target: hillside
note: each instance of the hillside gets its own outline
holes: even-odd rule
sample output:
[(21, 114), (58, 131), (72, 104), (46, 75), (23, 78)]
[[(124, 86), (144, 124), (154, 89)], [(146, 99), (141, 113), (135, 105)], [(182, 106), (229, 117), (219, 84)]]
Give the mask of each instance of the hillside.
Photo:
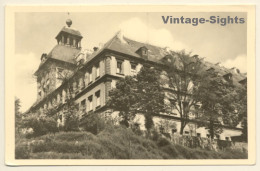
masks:
[(178, 145), (172, 144), (167, 140), (161, 137), (156, 137), (152, 140), (146, 138), (135, 134), (132, 130), (120, 127), (112, 127), (104, 130), (97, 135), (87, 132), (60, 132), (56, 134), (49, 134), (32, 139), (20, 138), (16, 139), (16, 158), (46, 159), (214, 159), (238, 159), (247, 158), (247, 154), (237, 151), (233, 151), (229, 150), (217, 152), (199, 149), (193, 149)]

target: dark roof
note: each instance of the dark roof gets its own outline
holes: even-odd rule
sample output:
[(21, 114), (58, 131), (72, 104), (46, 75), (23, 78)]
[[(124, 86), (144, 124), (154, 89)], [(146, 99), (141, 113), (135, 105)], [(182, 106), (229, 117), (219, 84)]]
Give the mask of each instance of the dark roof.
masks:
[(216, 72), (222, 76), (229, 75), (227, 74), (232, 74), (233, 85), (234, 83), (237, 86), (242, 86), (240, 85), (239, 85), (239, 81), (245, 79), (246, 77), (247, 76), (243, 73), (238, 73), (233, 71), (235, 70), (226, 68), (223, 66), (218, 65), (220, 64), (215, 64), (205, 61), (204, 64), (204, 66), (206, 70), (212, 68), (213, 68), (215, 72)]
[(80, 51), (79, 49), (70, 47), (71, 46), (60, 45), (56, 45), (49, 53), (47, 56), (47, 58), (52, 58), (66, 62), (73, 63), (73, 64), (75, 63), (74, 59), (75, 57)]
[(65, 32), (70, 34), (75, 35), (81, 38), (82, 38), (82, 37), (81, 33), (77, 30), (70, 27), (64, 26), (61, 30), (56, 37), (57, 38), (61, 32)]
[[(90, 61), (92, 59), (100, 53), (105, 49), (109, 49), (115, 51), (132, 56), (139, 58), (141, 58), (141, 56), (135, 52), (142, 47), (146, 47), (148, 50), (148, 60), (159, 63), (161, 63), (161, 59), (165, 58), (168, 55), (173, 55), (176, 53), (172, 51), (171, 53), (165, 48), (160, 47), (145, 43), (135, 41), (130, 39), (123, 36), (121, 39), (118, 32), (114, 37), (107, 42), (104, 46), (97, 51), (93, 53), (88, 57), (86, 62)], [(232, 69), (228, 69), (220, 65), (220, 63), (214, 64), (203, 60), (204, 66), (203, 64), (204, 70), (207, 70), (211, 68), (215, 70), (214, 71), (223, 76), (231, 73), (232, 75), (232, 79), (237, 83), (241, 80), (243, 80), (247, 76), (243, 73), (235, 73)], [(193, 56), (196, 57), (197, 55)]]
[(93, 58), (101, 52), (106, 49), (112, 50), (118, 52), (128, 55), (133, 56), (138, 58), (142, 58), (136, 51), (142, 47), (146, 47), (148, 50), (148, 60), (155, 62), (160, 62), (160, 58), (161, 59), (170, 53), (168, 52), (167, 52), (166, 48), (164, 48), (152, 45), (145, 43), (135, 41), (125, 37), (119, 38), (118, 34), (116, 34), (113, 38), (108, 41), (104, 46), (97, 51), (92, 54), (88, 57), (86, 62), (90, 61)]

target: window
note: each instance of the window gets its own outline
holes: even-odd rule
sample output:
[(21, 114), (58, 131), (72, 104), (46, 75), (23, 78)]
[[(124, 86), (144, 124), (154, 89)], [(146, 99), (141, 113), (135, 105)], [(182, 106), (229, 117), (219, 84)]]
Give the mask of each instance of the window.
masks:
[(92, 67), (91, 70), (89, 72), (89, 84), (92, 83), (93, 80), (92, 75)]
[(189, 131), (186, 131), (183, 133), (188, 134), (189, 134)]
[(131, 74), (134, 75), (136, 74), (136, 68), (137, 64), (131, 63)]
[(170, 114), (175, 115), (177, 115), (178, 111), (177, 107), (176, 106), (176, 100), (174, 99), (169, 99), (170, 103)]
[(84, 100), (86, 99), (82, 100), (80, 104), (80, 108), (83, 113), (86, 111), (86, 100)]
[(199, 133), (197, 133), (197, 137), (201, 137), (201, 134)]
[(96, 79), (100, 77), (100, 71), (99, 62), (96, 66)]
[(175, 128), (172, 129), (172, 134), (176, 133), (177, 131), (177, 129)]
[(117, 68), (116, 73), (119, 74), (123, 74), (123, 70), (122, 66), (123, 62), (121, 61), (117, 61)]
[(89, 105), (89, 111), (92, 111), (93, 109), (93, 96), (92, 95), (88, 97)]
[(147, 55), (147, 50), (145, 49), (143, 49), (143, 54), (146, 55)]
[(62, 68), (57, 68), (57, 78), (60, 79), (64, 79), (63, 73), (64, 69)]
[(96, 99), (96, 108), (99, 108), (101, 103), (100, 102), (100, 91), (98, 91), (95, 93)]
[(58, 117), (61, 122), (63, 119), (62, 113), (61, 115), (60, 113)]
[(160, 127), (159, 130), (160, 128), (160, 133), (164, 133), (164, 129), (161, 125)]

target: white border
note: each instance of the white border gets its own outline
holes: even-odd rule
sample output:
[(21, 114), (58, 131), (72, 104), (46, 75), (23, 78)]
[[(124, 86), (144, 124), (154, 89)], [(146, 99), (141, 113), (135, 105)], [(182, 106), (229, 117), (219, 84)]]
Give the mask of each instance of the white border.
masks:
[[(4, 68), (4, 58), (2, 58), (4, 55), (4, 44), (2, 38), (0, 42), (1, 48), (1, 54), (0, 62), (2, 67), (0, 68)], [(248, 169), (252, 170), (259, 169), (259, 165), (257, 165), (253, 167), (252, 166), (244, 167), (232, 167), (232, 171), (233, 169), (240, 170), (244, 170)], [(0, 79), (1, 79), (0, 83), (0, 87), (2, 91), (1, 95), (0, 93), (1, 100), (3, 100), (3, 94), (4, 92), (3, 83), (4, 78), (3, 75), (4, 72), (1, 72)], [(4, 26), (3, 22), (4, 20), (3, 15), (3, 11), (1, 11), (1, 20), (0, 21), (2, 37), (4, 37)], [(34, 4), (46, 4), (46, 3), (51, 4), (52, 1), (47, 0), (45, 1), (39, 1), (36, 3), (34, 1)], [(218, 169), (228, 169), (230, 170), (231, 168), (226, 166), (224, 167), (222, 166), (221, 168), (217, 167), (210, 167), (211, 170)], [(76, 2), (68, 0), (64, 0), (61, 2), (65, 3), (72, 2), (75, 4), (83, 3), (82, 1), (78, 1)], [(232, 1), (228, 2), (229, 1), (224, 1), (220, 0), (222, 1), (218, 1), (218, 3), (223, 4), (229, 4), (233, 3)], [(34, 169), (35, 171), (35, 167), (29, 168), (27, 168), (23, 167), (24, 168), (19, 168), (19, 170), (25, 169), (27, 170)], [(145, 167), (145, 169), (153, 170), (159, 167)], [(1, 114), (5, 112), (3, 112), (4, 107), (2, 102), (0, 107), (1, 111)], [(189, 167), (178, 167), (175, 169), (192, 169)], [(94, 4), (101, 3), (99, 2), (103, 3), (105, 2), (99, 1), (94, 1), (96, 2), (91, 1), (90, 3), (96, 3)], [(1, 129), (2, 133), (0, 138), (3, 140), (4, 138), (3, 134), (4, 136), (3, 130), (5, 129)], [(209, 167), (201, 167), (198, 169), (202, 170), (205, 169), (209, 170)], [(55, 167), (57, 168), (47, 168), (50, 169), (56, 169), (54, 170), (64, 169), (64, 166), (63, 168), (59, 167), (60, 168)], [(3, 166), (4, 170), (8, 170), (12, 168), (9, 167)], [(9, 1), (8, 3), (14, 4), (19, 2), (15, 1)], [(187, 1), (183, 0), (185, 1), (181, 1), (182, 4), (186, 2), (194, 3), (193, 1)], [(247, 3), (252, 2), (254, 3), (256, 1), (239, 1), (242, 2)], [(259, 73), (258, 64), (259, 66), (258, 62), (256, 68), (256, 73)], [(164, 166), (163, 169), (172, 169), (174, 168)], [(131, 169), (143, 169), (143, 167), (135, 167)], [(122, 169), (124, 168), (120, 167), (113, 167), (113, 169)], [(26, 3), (29, 4), (33, 2), (23, 2), (24, 6)], [(209, 5), (208, 1), (202, 1), (202, 0), (199, 2), (205, 2)], [(257, 41), (259, 37), (260, 36), (256, 32), (257, 37)], [(255, 61), (259, 61), (258, 56), (258, 55), (257, 56)], [(2, 120), (2, 124), (0, 125), (4, 125), (4, 120), (3, 118)], [(257, 124), (257, 132), (259, 132), (259, 127)], [(259, 24), (257, 21), (257, 28), (259, 28)], [(259, 143), (259, 136), (257, 136), (257, 140)], [(150, 1), (150, 5), (151, 4), (155, 3), (152, 1)], [(169, 1), (164, 1), (164, 3), (168, 3), (169, 4)], [(91, 169), (98, 169), (97, 167), (93, 168), (92, 166)], [(259, 94), (257, 90), (257, 97), (259, 97)], [(259, 107), (257, 107), (257, 114), (259, 110)], [(257, 121), (259, 121), (259, 117), (256, 117)], [(1, 141), (1, 144), (3, 148), (3, 141)], [(2, 158), (3, 160), (2, 155), (3, 154), (5, 153), (1, 153), (1, 160)], [(117, 3), (122, 3), (121, 1), (117, 1)], [(258, 45), (258, 40), (256, 47), (260, 47)], [(131, 168), (127, 167), (125, 169), (129, 169), (130, 170)], [(196, 3), (196, 4), (200, 5), (202, 3)], [(257, 13), (259, 7), (257, 5)], [(103, 167), (99, 167), (99, 168), (103, 169), (105, 168)], [(54, 4), (57, 4), (57, 1), (55, 1)], [(260, 84), (258, 80), (257, 85)], [(258, 79), (257, 75), (259, 74), (255, 74)], [(1, 170), (2, 168), (2, 164), (0, 169)], [(259, 158), (258, 160), (257, 164), (258, 162), (259, 164)], [(170, 1), (171, 4), (173, 2), (171, 1)], [(258, 54), (258, 50), (257, 49), (257, 54)], [(259, 151), (258, 149), (258, 153), (259, 155)], [(140, 2), (144, 3), (143, 1)], [(135, 1), (136, 5), (138, 2), (136, 3)], [(6, 3), (8, 2), (3, 2)], [(3, 116), (5, 115), (0, 115)]]

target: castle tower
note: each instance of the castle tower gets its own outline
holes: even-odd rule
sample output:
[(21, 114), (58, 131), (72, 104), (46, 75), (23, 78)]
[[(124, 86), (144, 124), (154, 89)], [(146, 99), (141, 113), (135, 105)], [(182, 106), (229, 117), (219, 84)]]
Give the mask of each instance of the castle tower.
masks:
[(63, 27), (56, 37), (57, 44), (48, 54), (44, 53), (41, 56), (41, 62), (39, 67), (35, 74), (37, 78), (37, 90), (38, 92), (37, 99), (40, 100), (48, 94), (60, 86), (64, 80), (70, 76), (76, 67), (76, 63), (75, 58), (80, 51), (81, 47), (81, 40), (83, 37), (79, 31), (71, 27), (72, 23), (72, 19), (66, 19), (66, 26)]

